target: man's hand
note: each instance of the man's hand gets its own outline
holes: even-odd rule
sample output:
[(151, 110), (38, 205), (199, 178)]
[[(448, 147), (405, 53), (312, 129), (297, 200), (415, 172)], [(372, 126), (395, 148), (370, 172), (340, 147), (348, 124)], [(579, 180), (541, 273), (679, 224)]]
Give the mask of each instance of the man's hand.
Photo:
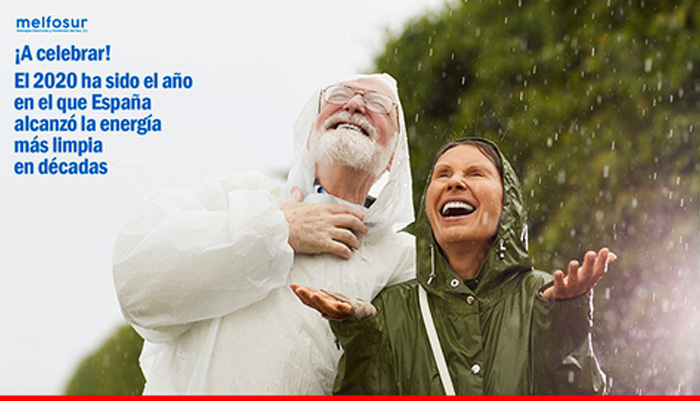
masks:
[(337, 320), (343, 320), (352, 314), (352, 305), (348, 302), (342, 300), (324, 291), (310, 287), (305, 286), (301, 287), (295, 284), (290, 284), (290, 287), (304, 304), (320, 312), (326, 318)]
[(361, 212), (348, 206), (335, 204), (302, 203), (303, 195), (299, 187), (292, 187), (290, 198), (280, 207), (290, 227), (288, 242), (295, 252), (307, 254), (332, 253), (349, 260), (351, 254), (351, 250), (358, 249), (360, 245), (356, 233), (367, 234), (367, 229), (363, 222), (364, 216)]
[(548, 300), (565, 300), (575, 298), (584, 294), (594, 287), (598, 280), (607, 272), (608, 264), (616, 260), (617, 256), (606, 248), (602, 248), (596, 255), (596, 251), (588, 251), (584, 257), (584, 261), (582, 267), (577, 260), (570, 261), (568, 267), (568, 274), (564, 278), (564, 273), (560, 270), (554, 271), (554, 285), (548, 288), (542, 292), (542, 297)]

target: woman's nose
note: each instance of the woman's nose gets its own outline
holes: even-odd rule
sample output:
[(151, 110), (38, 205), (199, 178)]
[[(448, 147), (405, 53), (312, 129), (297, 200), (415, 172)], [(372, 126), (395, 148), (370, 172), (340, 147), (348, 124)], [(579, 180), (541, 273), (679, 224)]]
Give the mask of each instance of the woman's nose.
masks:
[(458, 174), (453, 174), (450, 178), (447, 184), (448, 185), (448, 189), (452, 190), (453, 189), (465, 189), (466, 187), (465, 183), (464, 182), (463, 177)]

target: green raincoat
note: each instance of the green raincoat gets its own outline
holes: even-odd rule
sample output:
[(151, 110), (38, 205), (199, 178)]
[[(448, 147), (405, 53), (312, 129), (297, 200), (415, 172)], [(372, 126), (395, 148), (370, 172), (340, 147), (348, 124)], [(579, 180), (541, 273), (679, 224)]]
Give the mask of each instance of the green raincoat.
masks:
[[(418, 300), (418, 285), (423, 286), (427, 292), (431, 311), (442, 349), (456, 393), (462, 395), (500, 394), (511, 395), (544, 394), (602, 394), (605, 389), (605, 378), (592, 351), (590, 331), (592, 314), (591, 293), (568, 301), (546, 301), (538, 293), (552, 283), (552, 275), (532, 268), (527, 252), (526, 212), (518, 179), (505, 157), (501, 154), (503, 165), (503, 209), (498, 233), (486, 259), (475, 278), (462, 281), (448, 264), (433, 238), (423, 202), (416, 227), (417, 249), (417, 279), (386, 288), (372, 301), (379, 312), (373, 317), (354, 323), (332, 322), (332, 327), (345, 352), (339, 363), (339, 369), (334, 388), (335, 394), (445, 394), (421, 315)], [(432, 270), (436, 276), (429, 281)]]

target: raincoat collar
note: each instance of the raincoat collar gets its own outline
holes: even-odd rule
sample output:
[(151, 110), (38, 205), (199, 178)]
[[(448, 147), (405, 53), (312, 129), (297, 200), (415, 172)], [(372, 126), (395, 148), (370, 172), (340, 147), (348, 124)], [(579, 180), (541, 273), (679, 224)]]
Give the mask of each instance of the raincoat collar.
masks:
[[(312, 193), (319, 194), (328, 194), (328, 191), (320, 185), (317, 180), (314, 180)], [(368, 195), (365, 200), (364, 202), (364, 206), (365, 208), (369, 208), (376, 200), (377, 199), (373, 197)]]
[(512, 166), (494, 143), (483, 138), (468, 138), (488, 143), (495, 148), (501, 157), (503, 168), (503, 207), (497, 235), (476, 277), (464, 283), (447, 262), (434, 238), (425, 209), (425, 198), (432, 174), (429, 174), (423, 195), (416, 225), (417, 261), (417, 275), (419, 283), (430, 293), (442, 297), (449, 293), (473, 293), (479, 295), (484, 295), (490, 292), (495, 295), (492, 290), (507, 281), (520, 271), (531, 270), (527, 247), (527, 215), (519, 181)]
[(355, 205), (365, 213), (365, 221), (370, 231), (382, 229), (390, 229), (398, 231), (414, 221), (414, 216), (412, 196), (412, 186), (409, 161), (406, 129), (403, 111), (399, 97), (396, 81), (389, 74), (372, 74), (370, 75), (357, 75), (343, 78), (319, 88), (311, 97), (297, 119), (294, 128), (294, 143), (295, 155), (287, 182), (288, 190), (293, 186), (299, 187), (305, 195), (305, 201), (349, 204), (331, 195), (314, 193), (314, 164), (311, 156), (307, 148), (307, 142), (317, 115), (320, 91), (329, 85), (365, 78), (371, 78), (380, 80), (392, 89), (396, 99), (399, 121), (398, 139), (390, 171), (379, 179), (385, 184), (376, 184), (371, 191), (377, 199), (367, 208)]

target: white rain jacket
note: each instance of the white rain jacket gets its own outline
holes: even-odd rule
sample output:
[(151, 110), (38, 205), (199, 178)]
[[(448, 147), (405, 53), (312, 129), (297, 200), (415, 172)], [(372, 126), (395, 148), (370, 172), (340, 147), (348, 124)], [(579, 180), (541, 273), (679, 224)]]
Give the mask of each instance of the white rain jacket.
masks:
[[(294, 127), (295, 158), (286, 185), (281, 185), (259, 174), (251, 173), (207, 181), (186, 190), (164, 190), (147, 196), (121, 230), (113, 253), (113, 275), (123, 315), (146, 340), (140, 360), (147, 381), (145, 393), (174, 394), (330, 394), (340, 354), (328, 325), (317, 312), (303, 305), (287, 286), (292, 282), (338, 292), (370, 301), (386, 285), (414, 277), (414, 239), (410, 234), (396, 232), (414, 220), (406, 132), (402, 108), (398, 106), (400, 131), (395, 154), (387, 180), (373, 205), (364, 211), (369, 234), (359, 236), (360, 246), (348, 261), (331, 254), (296, 256), (287, 241), (289, 228), (280, 207), (288, 198), (292, 186), (299, 186), (305, 195), (305, 202), (344, 202), (327, 194), (313, 193), (314, 165), (305, 145), (318, 111), (320, 94), (318, 90), (302, 111)], [(380, 79), (396, 91), (396, 83), (388, 74), (371, 75)], [(338, 82), (361, 78), (356, 76)]]

